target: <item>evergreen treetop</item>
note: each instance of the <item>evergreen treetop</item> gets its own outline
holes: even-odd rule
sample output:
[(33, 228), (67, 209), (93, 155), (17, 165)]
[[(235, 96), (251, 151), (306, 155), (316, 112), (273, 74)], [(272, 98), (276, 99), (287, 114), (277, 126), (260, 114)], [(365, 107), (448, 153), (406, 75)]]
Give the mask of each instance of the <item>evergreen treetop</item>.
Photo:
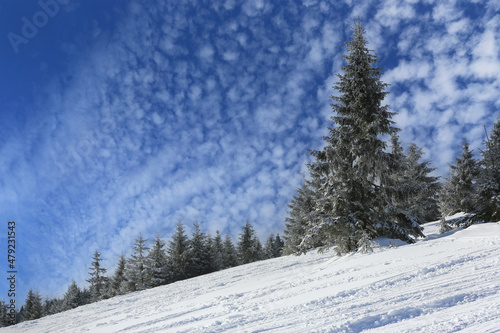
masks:
[(90, 279), (87, 280), (91, 285), (90, 289), (92, 301), (100, 300), (104, 292), (104, 286), (107, 279), (104, 275), (106, 269), (102, 267), (100, 263), (103, 259), (101, 258), (101, 254), (96, 250), (93, 255), (92, 260), (91, 266), (89, 271)]
[(308, 165), (312, 179), (320, 180), (316, 190), (312, 227), (308, 227), (303, 240), (310, 239), (318, 240), (328, 247), (334, 246), (340, 254), (358, 249), (361, 239), (366, 242), (375, 237), (384, 236), (412, 242), (414, 237), (423, 236), (421, 228), (416, 220), (409, 215), (401, 198), (400, 183), (394, 179), (400, 167), (391, 154), (386, 152), (386, 143), (382, 138), (396, 134), (399, 131), (392, 120), (393, 114), (383, 102), (387, 93), (385, 89), (388, 85), (380, 80), (381, 69), (375, 66), (379, 58), (368, 50), (362, 24), (354, 23), (352, 39), (346, 43), (347, 54), (343, 57), (348, 63), (342, 67), (343, 74), (338, 74), (339, 79), (334, 88), (339, 94), (331, 97), (336, 102), (332, 104), (334, 127), (329, 127), (329, 136), (324, 138), (327, 144), (322, 151), (310, 151), (316, 161)]
[(190, 257), (190, 242), (188, 237), (185, 232), (184, 224), (179, 220), (176, 225), (176, 229), (170, 241), (167, 249), (167, 253), (170, 261), (172, 272), (172, 277), (173, 281), (181, 280), (187, 278), (188, 274), (188, 268)]

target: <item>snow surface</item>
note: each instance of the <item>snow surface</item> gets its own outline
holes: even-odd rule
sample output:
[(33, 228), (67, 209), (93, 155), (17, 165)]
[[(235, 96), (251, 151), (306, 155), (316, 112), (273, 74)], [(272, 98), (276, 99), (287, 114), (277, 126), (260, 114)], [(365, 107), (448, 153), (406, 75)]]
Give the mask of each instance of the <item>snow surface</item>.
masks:
[(465, 230), (438, 235), (439, 222), (425, 225), (425, 232), (429, 237), (412, 245), (405, 245), (395, 240), (381, 239), (375, 240), (373, 253), (357, 253), (337, 258), (332, 252), (319, 254), (314, 251), (302, 256), (290, 256), (254, 263), (180, 282), (95, 303), (69, 311), (0, 330), (2, 332), (232, 332), (494, 332), (500, 332), (500, 223), (493, 223), (474, 225)]

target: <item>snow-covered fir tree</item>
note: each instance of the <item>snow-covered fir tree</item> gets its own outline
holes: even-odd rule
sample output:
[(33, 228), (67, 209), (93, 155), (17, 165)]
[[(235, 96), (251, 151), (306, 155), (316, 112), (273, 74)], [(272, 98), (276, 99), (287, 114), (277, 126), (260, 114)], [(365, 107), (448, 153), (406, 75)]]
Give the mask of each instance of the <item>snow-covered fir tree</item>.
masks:
[(412, 221), (419, 224), (429, 221), (437, 219), (439, 216), (436, 197), (439, 188), (438, 177), (433, 177), (429, 175), (434, 169), (429, 167), (429, 162), (419, 162), (423, 152), (416, 144), (412, 143), (409, 146), (407, 155), (405, 155), (397, 134), (393, 134), (391, 138), (391, 145), (390, 162), (393, 170), (391, 180), (393, 186), (387, 187), (392, 190), (387, 192), (391, 205), (388, 206), (388, 212), (394, 212), (395, 214), (392, 219), (397, 220), (399, 214)]
[(443, 184), (439, 197), (439, 206), (442, 216), (446, 216), (461, 212), (471, 213), (475, 211), (475, 207), (476, 189), (475, 184), (479, 171), (477, 162), (474, 158), (472, 151), (469, 148), (469, 143), (464, 139), (461, 149), (462, 151), (459, 157), (455, 158), (455, 165), (450, 165), (451, 170), (450, 175)]
[(238, 254), (236, 249), (229, 234), (226, 234), (224, 238), (223, 247), (223, 254), (222, 258), (223, 266), (224, 268), (228, 268), (238, 266), (240, 263), (238, 258)]
[(263, 256), (262, 251), (262, 246), (259, 240), (256, 236), (253, 227), (248, 219), (245, 224), (242, 228), (242, 232), (240, 235), (239, 240), (237, 246), (237, 251), (240, 262), (244, 264), (249, 263), (256, 261), (261, 260)]
[(113, 295), (120, 295), (125, 294), (128, 290), (128, 281), (126, 275), (126, 264), (127, 262), (125, 256), (122, 252), (118, 259), (117, 267), (113, 276), (111, 279), (111, 284)]
[(81, 291), (80, 295), (81, 303), (80, 305), (84, 305), (92, 303), (92, 294), (89, 288), (84, 287)]
[(316, 222), (315, 207), (317, 199), (316, 194), (320, 185), (319, 179), (305, 180), (304, 178), (302, 186), (298, 188), (289, 205), (288, 215), (285, 220), (285, 231), (284, 229), (285, 238), (283, 254), (302, 254), (313, 248), (319, 247), (323, 245), (319, 236), (315, 229), (317, 224)]
[(62, 310), (64, 311), (68, 310), (73, 309), (81, 305), (83, 305), (82, 294), (81, 296), (81, 291), (76, 282), (73, 280), (68, 288), (68, 289), (63, 298), (63, 305)]
[(193, 226), (194, 226), (194, 231), (193, 231), (190, 243), (191, 247), (190, 252), (190, 256), (188, 266), (188, 277), (193, 277), (198, 276), (209, 273), (211, 268), (210, 261), (210, 250), (208, 246), (208, 239), (206, 234), (202, 232), (200, 226), (198, 222), (195, 222)]
[(90, 270), (89, 272), (90, 278), (86, 281), (90, 283), (91, 302), (95, 302), (102, 299), (105, 291), (105, 285), (107, 281), (107, 277), (103, 275), (106, 273), (106, 269), (102, 267), (100, 263), (103, 259), (101, 258), (101, 254), (96, 250), (93, 255)]
[(224, 247), (222, 237), (218, 229), (214, 238), (209, 238), (211, 239), (209, 249), (210, 247), (210, 263), (212, 271), (218, 271), (226, 268), (223, 261)]
[(52, 299), (46, 298), (44, 301), (43, 306), (43, 310), (42, 312), (43, 316), (46, 316), (58, 313), (62, 311), (63, 311), (63, 300), (61, 299), (56, 298)]
[(273, 257), (278, 257), (282, 256), (284, 247), (284, 241), (278, 233), (275, 237), (273, 244)]
[(389, 152), (385, 152), (386, 142), (381, 138), (395, 134), (398, 130), (391, 119), (393, 115), (382, 102), (387, 93), (383, 90), (388, 86), (380, 80), (381, 68), (372, 66), (377, 63), (377, 56), (371, 54), (367, 47), (368, 43), (364, 36), (363, 25), (354, 23), (352, 39), (346, 43), (347, 53), (344, 58), (348, 63), (342, 67), (344, 74), (338, 74), (339, 79), (334, 88), (339, 94), (331, 97), (335, 102), (332, 107), (335, 114), (331, 117), (336, 126), (329, 128), (329, 134), (325, 139), (327, 145), (320, 151), (310, 151), (315, 160), (309, 167), (312, 177), (323, 180), (316, 194), (314, 225), (307, 230), (304, 238), (319, 238), (328, 247), (334, 246), (339, 254), (358, 249), (360, 241), (381, 236), (401, 239), (408, 242), (414, 241), (413, 237), (423, 236), (422, 227), (398, 205), (394, 205), (394, 195), (400, 186), (391, 178), (396, 171)]
[(265, 259), (269, 259), (273, 258), (273, 252), (274, 234), (271, 233), (268, 238), (267, 238), (263, 248), (264, 257)]
[(133, 248), (133, 252), (130, 258), (128, 259), (126, 267), (126, 275), (128, 282), (128, 290), (132, 292), (135, 291), (143, 290), (149, 287), (150, 270), (149, 267), (149, 260), (147, 256), (147, 252), (149, 249), (146, 244), (148, 239), (144, 239), (140, 233), (139, 235), (135, 240)]
[(269, 237), (267, 239), (263, 249), (264, 254), (264, 258), (267, 259), (276, 258), (281, 256), (284, 245), (284, 244), (279, 235), (278, 233), (275, 237), (273, 233), (271, 233)]
[[(396, 222), (395, 228), (406, 225), (408, 220), (412, 224), (419, 225), (425, 221), (421, 219), (419, 214), (412, 214), (412, 199), (416, 194), (416, 188), (412, 186), (409, 173), (409, 163), (405, 155), (397, 134), (393, 133), (391, 137), (391, 151), (387, 156), (389, 177), (385, 177), (384, 186), (382, 189), (382, 193), (385, 200), (385, 212), (388, 219)], [(358, 245), (361, 247), (363, 252), (371, 249), (369, 243), (371, 236), (366, 232), (362, 234), (362, 238), (358, 241)]]
[(477, 181), (477, 198), (476, 202), (479, 218), (484, 221), (500, 221), (500, 115), (499, 115), (491, 133), (487, 136), (484, 144), (485, 148), (481, 151), (482, 159), (480, 163), (481, 167)]
[(410, 143), (408, 147), (407, 159), (408, 165), (406, 178), (410, 187), (414, 193), (408, 197), (409, 203), (410, 214), (425, 222), (436, 220), (440, 216), (437, 197), (440, 189), (439, 177), (435, 177), (430, 175), (435, 169), (430, 167), (430, 162), (426, 161), (420, 162), (423, 155), (422, 149), (418, 147), (415, 143)]
[(168, 259), (165, 250), (165, 243), (159, 234), (156, 235), (153, 241), (153, 244), (148, 254), (148, 260), (150, 267), (150, 283), (151, 287), (155, 287), (169, 283)]
[(172, 275), (172, 282), (185, 279), (188, 277), (188, 268), (190, 257), (190, 242), (187, 235), (186, 236), (185, 229), (183, 224), (180, 220), (176, 226), (175, 231), (169, 243), (167, 250), (167, 254), (170, 262)]
[(42, 317), (42, 303), (41, 298), (38, 292), (34, 292), (31, 288), (28, 292), (24, 307), (23, 317), (23, 321), (32, 320), (38, 319)]

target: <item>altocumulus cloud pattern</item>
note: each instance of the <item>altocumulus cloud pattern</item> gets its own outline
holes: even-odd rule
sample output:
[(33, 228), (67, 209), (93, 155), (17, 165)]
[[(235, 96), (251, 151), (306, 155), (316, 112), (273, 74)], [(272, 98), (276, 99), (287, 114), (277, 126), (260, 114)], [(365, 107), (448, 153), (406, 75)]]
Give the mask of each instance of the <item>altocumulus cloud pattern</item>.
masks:
[(3, 72), (0, 121), (0, 191), (1, 221), (17, 220), (19, 235), (20, 288), (62, 295), (73, 278), (83, 286), (94, 249), (103, 253), (103, 265), (111, 270), (121, 250), (128, 250), (140, 231), (145, 238), (152, 238), (156, 232), (169, 237), (179, 218), (188, 226), (198, 219), (203, 229), (213, 234), (218, 229), (235, 237), (248, 217), (260, 236), (282, 231), (288, 203), (301, 180), (309, 156), (306, 149), (320, 149), (330, 121), (332, 86), (342, 65), (343, 42), (350, 36), (353, 19), (360, 19), (367, 32), (367, 37), (385, 72), (383, 80), (391, 85), (386, 102), (390, 105), (405, 145), (413, 141), (423, 148), (439, 175), (445, 175), (464, 137), (477, 150), (484, 139), (484, 126), (491, 127), (498, 113), (500, 65), (499, 56), (500, 4), (496, 1), (459, 2), (421, 1), (230, 1), (108, 1), (45, 1), (29, 4), (7, 1), (0, 5), (2, 44), (0, 63)]

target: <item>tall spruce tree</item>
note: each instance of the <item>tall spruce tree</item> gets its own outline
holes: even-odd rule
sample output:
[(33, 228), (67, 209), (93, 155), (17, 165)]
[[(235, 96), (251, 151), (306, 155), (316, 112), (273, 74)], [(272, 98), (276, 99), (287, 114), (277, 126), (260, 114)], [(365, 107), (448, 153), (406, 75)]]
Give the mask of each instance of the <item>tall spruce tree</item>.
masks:
[(268, 238), (267, 238), (263, 249), (264, 255), (264, 259), (269, 259), (274, 258), (273, 252), (274, 234), (271, 233)]
[(63, 298), (62, 311), (73, 309), (79, 306), (84, 304), (83, 300), (82, 299), (82, 292), (75, 281), (73, 280), (68, 288), (68, 289)]
[(102, 267), (100, 263), (103, 259), (101, 258), (101, 254), (96, 250), (93, 255), (90, 270), (89, 272), (90, 278), (86, 281), (90, 283), (91, 302), (95, 302), (102, 299), (105, 289), (105, 285), (107, 281), (107, 277), (104, 276), (106, 269)]
[(439, 188), (438, 177), (434, 177), (429, 175), (434, 169), (429, 167), (429, 162), (419, 162), (423, 152), (416, 144), (410, 143), (407, 156), (403, 153), (403, 149), (398, 137), (395, 133), (391, 139), (391, 160), (393, 172), (391, 179), (393, 183), (391, 197), (393, 206), (398, 207), (400, 212), (403, 211), (406, 217), (420, 224), (439, 218), (439, 214), (436, 196)]
[(90, 289), (85, 287), (85, 288), (82, 289), (80, 294), (81, 304), (79, 305), (83, 305), (90, 304), (92, 301), (92, 294), (90, 290)]
[(487, 222), (490, 221), (500, 221), (500, 115), (499, 115), (495, 124), (493, 130), (489, 136), (487, 135), (485, 142), (485, 149), (481, 151), (482, 159), (480, 163), (481, 167), (477, 183), (477, 207), (480, 219)]
[(156, 287), (162, 285), (167, 284), (169, 280), (168, 263), (167, 255), (166, 255), (164, 247), (165, 247), (165, 243), (159, 234), (157, 234), (154, 239), (153, 244), (148, 255), (148, 260), (151, 272), (150, 283), (151, 287)]
[(273, 257), (281, 257), (283, 253), (284, 243), (284, 242), (278, 233), (275, 237), (273, 244)]
[(222, 257), (223, 267), (226, 268), (234, 267), (239, 265), (240, 263), (238, 257), (237, 251), (233, 243), (229, 234), (226, 234), (224, 238), (223, 245), (223, 253)]
[(143, 290), (149, 287), (150, 270), (149, 267), (149, 259), (147, 256), (147, 252), (149, 249), (146, 244), (148, 239), (144, 239), (139, 232), (139, 236), (135, 240), (133, 248), (133, 253), (128, 260), (126, 267), (126, 275), (128, 282), (128, 291), (135, 291)]
[(168, 246), (167, 253), (171, 267), (172, 277), (173, 282), (180, 280), (186, 279), (188, 276), (188, 268), (190, 257), (190, 242), (188, 236), (186, 235), (183, 223), (179, 220), (176, 226), (175, 231), (170, 241)]
[(55, 298), (51, 299), (45, 299), (45, 301), (43, 307), (43, 316), (46, 316), (58, 313), (64, 311), (64, 300), (61, 298)]
[(260, 242), (256, 236), (253, 227), (248, 219), (245, 224), (242, 228), (242, 232), (240, 235), (239, 240), (237, 246), (237, 251), (239, 259), (243, 264), (245, 264), (260, 260), (262, 259), (263, 255), (262, 250), (262, 246)]
[[(382, 193), (385, 195), (387, 204), (385, 210), (388, 219), (403, 224), (406, 219), (415, 224), (420, 224), (424, 222), (419, 216), (411, 213), (411, 208), (412, 204), (409, 200), (416, 194), (416, 190), (412, 185), (410, 181), (409, 168), (409, 164), (406, 156), (404, 155), (402, 146), (399, 140), (399, 136), (394, 133), (391, 137), (391, 151), (388, 155), (388, 171), (391, 176), (386, 178), (384, 191)], [(364, 252), (371, 250), (369, 243), (370, 239), (369, 235), (365, 233), (358, 243)]]
[(126, 266), (127, 262), (123, 251), (118, 260), (117, 267), (113, 276), (111, 280), (112, 291), (113, 291), (112, 295), (117, 296), (115, 295), (120, 295), (125, 294), (128, 290), (128, 281), (126, 277)]
[(38, 292), (34, 292), (31, 288), (28, 292), (24, 307), (23, 317), (23, 321), (32, 320), (38, 319), (42, 317), (42, 312), (43, 310), (41, 298)]
[(263, 253), (264, 251), (264, 258), (268, 259), (280, 257), (282, 254), (284, 243), (278, 234), (275, 236), (271, 233), (269, 237), (268, 237), (264, 246)]
[(339, 79), (334, 87), (338, 95), (332, 96), (334, 116), (331, 117), (336, 126), (329, 128), (329, 135), (323, 139), (328, 143), (322, 151), (310, 151), (315, 160), (309, 167), (312, 177), (323, 180), (318, 189), (314, 215), (316, 219), (313, 226), (305, 237), (318, 237), (327, 247), (334, 246), (339, 254), (358, 249), (360, 243), (381, 236), (400, 239), (412, 243), (414, 237), (423, 236), (422, 228), (402, 210), (393, 204), (393, 193), (399, 184), (395, 184), (391, 177), (396, 172), (389, 153), (385, 152), (386, 144), (383, 137), (395, 134), (398, 130), (391, 119), (393, 115), (382, 102), (387, 93), (385, 90), (388, 85), (380, 80), (381, 68), (372, 66), (378, 62), (378, 57), (368, 50), (363, 28), (360, 23), (354, 23), (352, 39), (346, 43), (347, 53), (343, 58), (348, 62), (342, 69), (344, 74), (338, 74)]
[(198, 222), (195, 222), (190, 244), (191, 244), (190, 258), (188, 266), (188, 277), (193, 277), (198, 276), (209, 273), (211, 269), (210, 260), (210, 250), (208, 246), (208, 239), (206, 234), (202, 232), (200, 226)]
[(407, 154), (408, 166), (408, 181), (414, 190), (414, 195), (409, 197), (410, 203), (410, 213), (425, 222), (436, 220), (440, 217), (437, 197), (440, 189), (439, 177), (429, 175), (436, 169), (430, 167), (430, 162), (426, 161), (420, 162), (423, 155), (422, 149), (418, 147), (415, 143), (410, 143)]
[(460, 212), (471, 213), (475, 211), (475, 207), (476, 189), (475, 184), (479, 171), (477, 162), (474, 158), (472, 151), (469, 148), (469, 144), (465, 139), (461, 147), (462, 152), (459, 157), (455, 158), (455, 165), (450, 165), (451, 170), (450, 175), (443, 185), (442, 189), (439, 196), (439, 204), (442, 217)]
[(318, 198), (317, 195), (320, 184), (319, 179), (312, 179), (308, 180), (304, 179), (301, 187), (297, 189), (296, 193), (292, 199), (289, 205), (288, 215), (285, 220), (285, 240), (283, 254), (302, 254), (313, 248), (322, 247), (321, 235), (316, 231), (317, 219), (315, 212), (315, 207)]
[(222, 237), (219, 231), (217, 229), (215, 237), (212, 239), (210, 247), (210, 254), (211, 270), (214, 271), (218, 271), (226, 268), (223, 261), (224, 251), (224, 247)]

